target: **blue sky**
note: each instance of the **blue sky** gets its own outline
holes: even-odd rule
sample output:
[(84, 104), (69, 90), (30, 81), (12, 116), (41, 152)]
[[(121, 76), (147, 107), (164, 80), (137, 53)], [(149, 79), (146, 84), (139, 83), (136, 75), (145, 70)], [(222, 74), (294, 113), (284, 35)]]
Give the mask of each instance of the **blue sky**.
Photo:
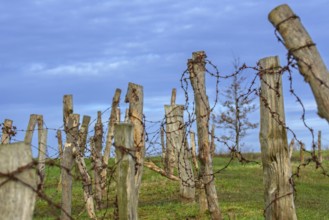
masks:
[[(274, 7), (287, 2), (301, 19), (317, 46), (325, 62), (329, 59), (329, 44), (325, 41), (329, 38), (328, 19), (329, 0), (301, 1), (265, 1), (247, 0), (197, 1), (149, 0), (122, 1), (114, 0), (110, 1), (100, 0), (93, 1), (81, 0), (14, 0), (2, 2), (0, 6), (0, 67), (1, 85), (0, 122), (9, 117), (19, 129), (26, 129), (30, 114), (43, 114), (46, 125), (50, 128), (59, 128), (62, 124), (62, 98), (64, 94), (73, 94), (75, 112), (84, 115), (89, 115), (95, 120), (98, 110), (103, 111), (109, 107), (116, 88), (122, 88), (122, 102), (130, 81), (144, 86), (146, 117), (150, 120), (161, 120), (164, 112), (163, 105), (170, 103), (171, 88), (178, 88), (178, 103), (185, 103), (179, 80), (193, 51), (204, 50), (212, 62), (217, 65), (221, 73), (229, 73), (233, 72), (232, 61), (236, 57), (251, 66), (255, 66), (258, 60), (268, 56), (279, 55), (282, 63), (285, 64), (286, 50), (274, 37), (274, 29), (266, 17)], [(321, 129), (323, 133), (323, 143), (328, 146), (329, 138), (326, 139), (327, 122), (317, 117), (315, 103), (309, 87), (297, 73), (294, 74), (294, 85), (307, 109), (307, 120), (316, 131)], [(301, 112), (293, 98), (286, 95), (285, 102), (287, 123), (306, 143), (310, 142), (309, 133), (304, 129), (300, 119)], [(259, 151), (258, 128), (245, 139), (247, 150)], [(55, 133), (49, 132), (49, 144), (56, 144)], [(210, 96), (215, 89), (209, 85), (208, 92)], [(257, 111), (251, 119), (260, 120)], [(103, 115), (105, 121), (110, 116), (108, 112)], [(17, 139), (21, 139), (23, 134), (18, 134)]]

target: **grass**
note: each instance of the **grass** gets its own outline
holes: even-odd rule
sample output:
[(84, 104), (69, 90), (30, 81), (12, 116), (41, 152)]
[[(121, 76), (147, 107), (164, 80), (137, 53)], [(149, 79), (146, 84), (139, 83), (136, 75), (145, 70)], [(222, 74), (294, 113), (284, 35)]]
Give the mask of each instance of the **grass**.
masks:
[[(228, 219), (229, 214), (234, 213), (237, 219), (264, 219), (263, 214), (263, 177), (262, 165), (253, 163), (242, 164), (234, 160), (228, 168), (216, 175), (216, 186), (218, 194), (220, 206), (224, 219)], [(199, 214), (197, 203), (191, 204), (181, 202), (179, 196), (179, 183), (170, 180), (152, 171), (145, 168), (139, 202), (138, 214), (140, 219), (156, 220), (160, 219), (197, 219), (199, 220), (210, 219), (207, 214)], [(296, 197), (295, 202), (298, 219), (302, 220), (317, 219), (315, 220), (329, 219), (328, 205), (329, 195), (329, 177), (322, 175), (319, 169), (315, 169), (314, 163), (301, 169), (300, 173), (300, 177), (295, 179), (296, 187)], [(55, 166), (47, 167), (45, 193), (55, 204), (60, 204), (60, 197), (61, 193), (57, 191), (57, 185), (59, 178), (59, 169)], [(88, 219), (84, 206), (81, 181), (74, 181), (73, 192), (72, 214), (75, 219)], [(49, 205), (45, 200), (38, 198), (36, 206), (34, 219), (57, 219), (60, 214), (60, 210)], [(114, 186), (111, 184), (108, 197), (109, 208), (97, 211), (97, 214), (100, 219), (113, 219), (114, 190)], [(214, 158), (214, 170), (218, 170), (224, 167), (229, 160), (226, 154)], [(323, 165), (329, 171), (329, 152), (325, 152)], [(260, 154), (255, 153), (246, 155), (246, 157), (260, 162)], [(298, 152), (293, 157), (293, 170), (295, 171), (298, 164)], [(160, 163), (158, 158), (152, 158), (153, 162)]]

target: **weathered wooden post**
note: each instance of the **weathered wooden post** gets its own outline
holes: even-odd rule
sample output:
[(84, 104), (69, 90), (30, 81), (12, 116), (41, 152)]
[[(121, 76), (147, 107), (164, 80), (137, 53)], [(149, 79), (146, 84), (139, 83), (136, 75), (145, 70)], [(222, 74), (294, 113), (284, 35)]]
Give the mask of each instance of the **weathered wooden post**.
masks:
[(32, 220), (36, 197), (37, 183), (37, 178), (32, 157), (30, 145), (29, 143), (19, 142), (18, 143), (8, 144), (0, 144), (0, 174), (0, 183), (1, 187), (0, 194), (1, 201), (0, 206), (1, 219), (20, 220)]
[(47, 137), (48, 131), (45, 127), (43, 130), (39, 130), (39, 133), (41, 133), (40, 138), (38, 153), (38, 171), (39, 179), (38, 184), (42, 185), (41, 186), (41, 189), (43, 189), (43, 185), (45, 180), (45, 169), (46, 161), (47, 143)]
[(160, 132), (161, 143), (162, 151), (162, 161), (164, 169), (165, 170), (167, 170), (166, 165), (167, 167), (166, 162), (166, 152), (165, 141), (165, 137), (164, 139), (165, 133), (163, 127), (161, 127)]
[(114, 134), (114, 126), (118, 121), (118, 116), (120, 119), (120, 112), (118, 108), (120, 102), (121, 90), (117, 88), (113, 97), (112, 102), (111, 112), (108, 124), (108, 130), (106, 138), (106, 142), (103, 156), (102, 160), (103, 168), (101, 171), (101, 182), (102, 194), (105, 196), (107, 192), (106, 188), (107, 178), (107, 173), (108, 165), (110, 154), (110, 149), (112, 145)]
[(318, 108), (318, 115), (323, 118), (325, 118), (329, 123), (329, 74), (327, 68), (310, 36), (300, 21), (297, 15), (292, 11), (288, 5), (284, 4), (277, 7), (270, 12), (269, 19), (272, 24), (281, 35), (283, 39), (285, 47), (287, 48), (289, 52), (297, 61), (300, 72), (304, 77), (305, 81), (309, 83), (315, 97)]
[(129, 83), (127, 93), (125, 98), (125, 102), (129, 104), (129, 109), (128, 113), (130, 123), (134, 126), (134, 147), (136, 150), (136, 170), (135, 177), (136, 195), (136, 199), (138, 203), (139, 193), (141, 183), (143, 170), (143, 166), (145, 154), (145, 134), (143, 118), (143, 98), (144, 100), (143, 91), (143, 86), (132, 83)]
[(102, 173), (102, 150), (103, 130), (103, 126), (101, 118), (101, 111), (97, 111), (97, 121), (95, 125), (94, 132), (95, 133), (92, 142), (91, 146), (92, 150), (93, 166), (94, 170), (94, 174), (95, 194), (95, 198), (97, 210), (101, 208), (102, 196), (102, 183), (105, 185), (106, 182), (102, 182), (101, 171)]
[(321, 164), (323, 160), (322, 154), (322, 150), (321, 137), (321, 131), (318, 131), (318, 159)]
[(265, 188), (265, 192), (264, 196), (265, 200), (265, 219), (286, 220), (293, 220), (297, 219), (295, 209), (293, 194), (293, 188), (290, 181), (292, 176), (289, 154), (287, 136), (285, 126), (285, 118), (284, 109), (281, 77), (278, 57), (267, 57), (259, 61), (261, 83), (260, 102), (260, 140), (263, 168), (263, 180)]
[(215, 153), (215, 124), (213, 124), (212, 127), (211, 131), (211, 135), (210, 140), (211, 138), (210, 152), (212, 157), (214, 157)]
[[(209, 121), (210, 109), (205, 87), (205, 61), (206, 55), (204, 51), (200, 51), (198, 52), (194, 52), (191, 59), (188, 60), (188, 67), (190, 78), (194, 93), (195, 106), (195, 110), (197, 125), (200, 167), (199, 174), (199, 181), (201, 181), (204, 186), (207, 198), (208, 208), (211, 215), (212, 219), (222, 219), (221, 214), (218, 203), (218, 198), (215, 185), (215, 178), (213, 174), (212, 162), (212, 158), (210, 153), (209, 134), (208, 136), (209, 126)], [(200, 204), (200, 207), (205, 207), (204, 205)], [(201, 198), (201, 203), (205, 199)], [(202, 212), (206, 210), (201, 210)]]
[(87, 143), (88, 129), (91, 118), (90, 116), (83, 115), (83, 120), (79, 130), (79, 139), (81, 154), (84, 155), (85, 155), (85, 151)]
[(166, 126), (167, 140), (166, 138), (167, 145), (167, 149), (171, 148), (174, 153), (176, 160), (177, 167), (180, 180), (180, 194), (182, 201), (193, 202), (195, 198), (195, 187), (193, 169), (190, 162), (188, 158), (187, 140), (186, 135), (186, 131), (183, 116), (184, 118), (184, 105), (177, 105), (172, 102), (171, 105), (165, 105), (166, 122)]
[(1, 144), (9, 144), (10, 142), (10, 141), (12, 134), (11, 135), (13, 121), (9, 119), (5, 119), (3, 124), (2, 131)]
[(304, 156), (305, 144), (304, 143), (300, 143), (300, 163), (303, 164), (304, 164)]
[[(63, 152), (63, 143), (61, 130), (57, 130), (56, 136), (58, 141), (58, 145), (59, 157), (59, 163), (62, 164)], [(59, 180), (57, 187), (57, 189), (60, 193), (62, 190), (62, 175), (60, 175)]]
[(73, 128), (77, 129), (77, 123), (72, 116), (70, 121), (69, 119), (73, 112), (73, 100), (72, 95), (64, 95), (63, 100), (63, 116), (64, 128), (66, 135), (66, 142), (64, 146), (63, 153), (63, 157), (61, 161), (61, 168), (62, 190), (62, 196), (61, 201), (62, 207), (61, 216), (61, 220), (66, 220), (71, 219), (72, 199), (72, 182), (73, 180), (71, 172), (74, 162), (73, 153), (74, 135), (72, 135), (72, 130)]
[(171, 123), (175, 122), (174, 121), (168, 114), (170, 114), (173, 110), (172, 106), (176, 105), (175, 104), (176, 96), (176, 89), (173, 89), (172, 92), (171, 101), (171, 105), (166, 105), (164, 106), (165, 110), (166, 124), (166, 149), (165, 158), (166, 164), (165, 168), (168, 175), (173, 175), (174, 173), (174, 168), (176, 167), (177, 161), (176, 162), (177, 157), (177, 153), (175, 147), (175, 146), (171, 137), (175, 135), (171, 134), (171, 131), (169, 130), (174, 129)]
[(198, 174), (199, 171), (199, 167), (197, 159), (196, 150), (195, 133), (192, 131), (190, 131), (190, 139), (191, 149), (192, 159), (195, 169)]
[(289, 158), (291, 159), (294, 149), (294, 147), (295, 143), (294, 138), (292, 138), (289, 144), (288, 151), (289, 149)]
[(117, 194), (118, 204), (119, 220), (138, 220), (137, 209), (137, 196), (135, 190), (135, 165), (134, 154), (135, 150), (134, 145), (134, 128), (132, 124), (125, 123), (115, 125), (114, 141), (115, 141), (114, 145), (116, 149), (117, 173)]

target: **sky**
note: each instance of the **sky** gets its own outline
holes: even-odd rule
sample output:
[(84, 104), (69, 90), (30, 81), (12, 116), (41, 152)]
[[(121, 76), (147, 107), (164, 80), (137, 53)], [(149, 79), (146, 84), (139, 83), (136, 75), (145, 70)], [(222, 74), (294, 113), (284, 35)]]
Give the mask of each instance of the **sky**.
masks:
[[(164, 111), (163, 106), (170, 103), (171, 88), (177, 88), (177, 104), (184, 104), (184, 96), (180, 86), (180, 78), (186, 67), (187, 59), (191, 58), (192, 52), (204, 50), (211, 61), (218, 67), (220, 72), (224, 74), (233, 72), (232, 61), (236, 58), (250, 66), (255, 66), (259, 59), (270, 56), (278, 55), (284, 66), (287, 51), (276, 39), (273, 27), (267, 18), (270, 11), (280, 4), (287, 3), (299, 17), (316, 44), (324, 61), (328, 64), (329, 54), (329, 45), (326, 41), (329, 37), (328, 0), (272, 1), (247, 0), (241, 1), (234, 0), (208, 1), (139, 0), (125, 1), (113, 0), (109, 1), (101, 0), (90, 1), (84, 0), (13, 0), (0, 3), (0, 71), (1, 85), (0, 120), (11, 119), (19, 130), (26, 129), (30, 114), (42, 114), (47, 127), (55, 129), (62, 127), (62, 100), (64, 94), (73, 94), (74, 111), (82, 115), (90, 115), (94, 121), (98, 111), (104, 111), (103, 120), (107, 121), (110, 112), (105, 110), (110, 107), (115, 88), (120, 88), (122, 92), (120, 107), (125, 108), (124, 99), (129, 81), (144, 86), (144, 113), (148, 120), (157, 121), (163, 118)], [(315, 131), (322, 130), (323, 136), (323, 145), (329, 145), (327, 122), (316, 115), (316, 105), (311, 91), (297, 71), (294, 75), (294, 87), (307, 109), (306, 120)], [(287, 123), (308, 146), (311, 141), (310, 136), (300, 120), (301, 110), (288, 92), (284, 97)], [(260, 151), (258, 136), (259, 129), (255, 129), (244, 139), (246, 151)], [(56, 150), (55, 132), (49, 132), (48, 144)], [(215, 91), (211, 79), (206, 79), (210, 82), (207, 91), (211, 99)], [(259, 121), (259, 111), (249, 117), (255, 121)], [(18, 132), (15, 140), (22, 140), (25, 132)], [(221, 86), (225, 87), (228, 82), (222, 82)], [(283, 81), (287, 82), (287, 77), (283, 76)], [(219, 135), (224, 132), (215, 130)], [(287, 84), (284, 90), (288, 91)]]

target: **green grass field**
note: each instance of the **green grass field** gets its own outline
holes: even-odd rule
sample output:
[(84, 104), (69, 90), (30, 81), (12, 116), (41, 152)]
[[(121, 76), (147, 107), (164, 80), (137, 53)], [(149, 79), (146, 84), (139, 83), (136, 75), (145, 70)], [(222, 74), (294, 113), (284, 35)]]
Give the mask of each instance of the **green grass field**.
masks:
[[(228, 168), (216, 175), (216, 183), (220, 206), (224, 219), (228, 219), (229, 214), (234, 214), (239, 219), (264, 219), (263, 214), (263, 196), (262, 165), (253, 163), (242, 164), (234, 160)], [(179, 193), (179, 183), (170, 180), (146, 168), (145, 167), (142, 187), (140, 195), (138, 213), (140, 219), (158, 220), (159, 219), (209, 219), (209, 216), (199, 214), (197, 203), (189, 204), (180, 202)], [(320, 169), (316, 170), (314, 163), (301, 169), (300, 177), (295, 180), (297, 190), (295, 203), (299, 220), (308, 220), (312, 219), (316, 220), (329, 219), (329, 178), (321, 174)], [(45, 190), (46, 195), (54, 202), (59, 204), (61, 193), (57, 191), (57, 185), (59, 178), (59, 168), (55, 167), (48, 167), (46, 173), (47, 176)], [(87, 215), (84, 209), (82, 186), (80, 181), (75, 181), (73, 189), (73, 203), (72, 214), (75, 219), (88, 219)], [(60, 214), (60, 210), (51, 206), (44, 200), (38, 198), (36, 206), (34, 219), (57, 219)], [(100, 219), (113, 219), (114, 186), (110, 186), (108, 198), (104, 198), (104, 203), (108, 203), (109, 208), (96, 211)], [(218, 170), (224, 167), (229, 159), (226, 155), (214, 157), (214, 170)], [(323, 165), (329, 171), (329, 152), (325, 152)], [(260, 162), (260, 154), (247, 154), (246, 157)], [(293, 155), (293, 170), (295, 170), (298, 164), (298, 155)], [(159, 159), (153, 158), (152, 160), (160, 165)]]

